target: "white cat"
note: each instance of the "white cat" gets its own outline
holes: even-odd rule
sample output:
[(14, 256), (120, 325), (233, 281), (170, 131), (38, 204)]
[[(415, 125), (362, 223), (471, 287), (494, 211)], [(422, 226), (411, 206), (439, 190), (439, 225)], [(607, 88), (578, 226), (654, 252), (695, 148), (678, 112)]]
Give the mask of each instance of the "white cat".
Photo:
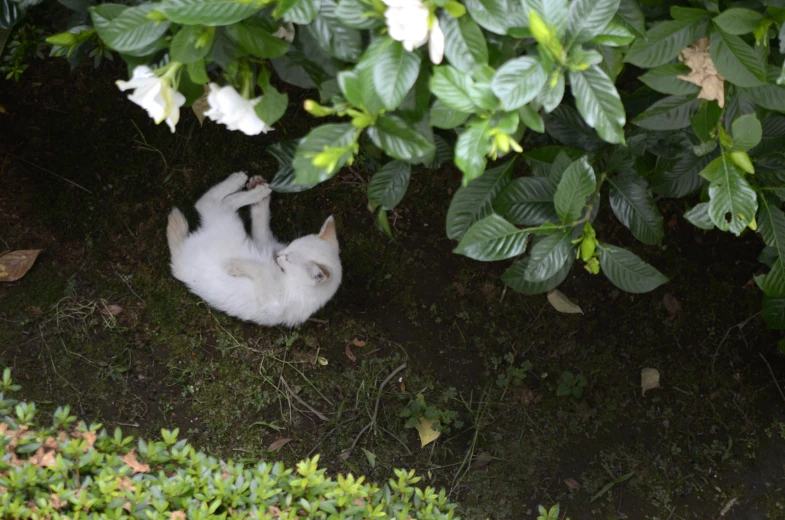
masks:
[[(286, 245), (279, 243), (269, 229), (271, 189), (259, 175), (248, 180), (246, 173), (238, 172), (211, 188), (195, 205), (201, 217), (201, 227), (190, 234), (185, 216), (175, 207), (169, 215), (167, 231), (173, 275), (213, 307), (233, 316), (265, 326), (285, 325), (294, 326), (304, 322), (331, 299), (341, 283), (342, 271), (334, 217), (327, 218), (318, 234), (303, 236)], [(248, 236), (237, 210), (251, 204), (252, 236)]]

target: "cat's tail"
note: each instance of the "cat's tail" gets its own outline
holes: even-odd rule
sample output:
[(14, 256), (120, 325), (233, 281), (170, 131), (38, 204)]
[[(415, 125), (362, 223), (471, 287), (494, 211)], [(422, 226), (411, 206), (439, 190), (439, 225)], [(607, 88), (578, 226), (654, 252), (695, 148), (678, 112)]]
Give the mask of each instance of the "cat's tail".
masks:
[(173, 257), (179, 253), (185, 240), (188, 235), (189, 231), (188, 223), (183, 214), (179, 209), (173, 208), (168, 218), (167, 233), (167, 238), (170, 251)]

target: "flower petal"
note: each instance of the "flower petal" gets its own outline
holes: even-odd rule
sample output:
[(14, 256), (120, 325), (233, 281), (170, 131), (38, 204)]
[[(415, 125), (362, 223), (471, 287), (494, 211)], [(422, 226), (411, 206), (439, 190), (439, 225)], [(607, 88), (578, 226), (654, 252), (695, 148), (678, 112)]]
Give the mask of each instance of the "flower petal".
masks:
[(430, 33), (429, 44), (429, 54), (432, 63), (437, 65), (440, 64), (443, 59), (445, 46), (445, 36), (439, 25), (438, 19), (435, 21)]

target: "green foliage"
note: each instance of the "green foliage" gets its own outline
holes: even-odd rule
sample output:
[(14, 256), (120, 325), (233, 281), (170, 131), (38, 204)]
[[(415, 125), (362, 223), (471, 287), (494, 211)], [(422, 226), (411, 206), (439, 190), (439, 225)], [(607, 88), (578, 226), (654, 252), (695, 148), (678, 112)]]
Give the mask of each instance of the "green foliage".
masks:
[[(421, 419), (432, 421), (439, 421), (433, 427), (442, 433), (449, 433), (453, 427), (460, 429), (463, 427), (463, 423), (459, 418), (458, 412), (427, 403), (423, 394), (419, 392), (404, 408), (399, 414), (399, 417), (406, 419), (405, 428), (415, 428)], [(443, 393), (440, 398), (441, 404), (446, 405), (454, 397), (456, 393), (454, 388), (450, 388)]]
[[(530, 295), (554, 289), (566, 278), (576, 261), (592, 274), (603, 273), (617, 288), (633, 292), (653, 291), (668, 278), (631, 251), (600, 241), (618, 235), (603, 218), (594, 224), (600, 209), (608, 206), (616, 220), (643, 246), (658, 246), (667, 240), (657, 197), (686, 198), (684, 218), (701, 230), (761, 233), (768, 247), (778, 248), (785, 222), (780, 216), (785, 193), (785, 13), (769, 3), (724, 4), (678, 0), (664, 8), (634, 0), (556, 0), (550, 1), (472, 0), (425, 2), (420, 10), (408, 11), (397, 31), (385, 27), (396, 11), (378, 0), (275, 0), (260, 3), (217, 0), (163, 0), (137, 5), (68, 2), (81, 17), (64, 33), (50, 37), (54, 54), (67, 55), (72, 63), (95, 51), (96, 58), (118, 52), (132, 68), (138, 64), (183, 63), (191, 81), (165, 75), (177, 65), (156, 69), (175, 89), (216, 80), (228, 82), (249, 99), (262, 92), (254, 113), (269, 125), (286, 116), (289, 97), (270, 83), (271, 70), (282, 82), (319, 91), (321, 105), (308, 98), (303, 108), (316, 118), (332, 117), (303, 136), (268, 148), (281, 165), (272, 186), (279, 191), (298, 192), (325, 181), (367, 153), (373, 156), (371, 180), (365, 193), (377, 228), (392, 235), (386, 213), (404, 200), (411, 174), (438, 175), (438, 167), (451, 159), (462, 175), (447, 213), (446, 234), (458, 242), (454, 252), (479, 261), (513, 261), (501, 279), (515, 290)], [(763, 292), (766, 323), (776, 324), (778, 299), (785, 296), (785, 258), (778, 258), (769, 273), (755, 278)], [(426, 36), (406, 32), (417, 24), (430, 29)], [(6, 8), (3, 24), (17, 15)], [(291, 44), (279, 36), (295, 34)]]
[[(37, 424), (35, 405), (10, 399), (5, 394), (20, 388), (12, 383), (9, 369), (5, 369), (0, 388), (0, 447), (3, 457), (0, 461), (0, 517), (13, 519), (54, 518), (86, 518), (85, 511), (89, 509), (91, 517), (155, 519), (182, 518), (252, 518), (281, 516), (319, 518), (352, 518), (393, 517), (448, 520), (455, 517), (455, 505), (448, 503), (445, 491), (416, 485), (421, 479), (413, 471), (395, 470), (395, 477), (380, 485), (349, 474), (330, 478), (318, 465), (319, 456), (298, 463), (296, 468), (286, 468), (283, 463), (260, 462), (252, 466), (216, 459), (196, 450), (183, 439), (178, 439), (179, 430), (162, 430), (160, 442), (123, 436), (118, 427), (111, 434), (99, 424), (87, 424), (71, 415), (68, 406), (56, 409), (51, 426)], [(439, 418), (452, 420), (450, 413), (440, 412)], [(427, 406), (423, 413), (433, 413)]]
[(584, 376), (580, 374), (576, 376), (570, 371), (563, 371), (556, 393), (559, 396), (578, 398), (582, 396), (584, 387), (587, 385), (588, 381)]

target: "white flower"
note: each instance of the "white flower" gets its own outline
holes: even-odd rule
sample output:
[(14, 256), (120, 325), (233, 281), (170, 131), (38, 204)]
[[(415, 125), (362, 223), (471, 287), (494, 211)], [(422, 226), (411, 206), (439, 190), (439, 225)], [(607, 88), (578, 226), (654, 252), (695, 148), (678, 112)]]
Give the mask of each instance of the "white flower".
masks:
[(137, 66), (133, 72), (132, 78), (128, 81), (119, 80), (115, 82), (121, 91), (133, 89), (128, 99), (145, 109), (158, 125), (165, 120), (171, 131), (175, 132), (175, 126), (179, 120), (180, 108), (185, 102), (185, 97), (172, 88), (171, 84), (159, 77), (147, 66)]
[(289, 43), (293, 43), (296, 34), (295, 31), (295, 27), (293, 23), (289, 22), (281, 26), (273, 35), (274, 36), (283, 39)]
[(385, 19), (390, 37), (397, 41), (400, 41), (405, 49), (410, 52), (429, 41), (429, 53), (433, 63), (438, 64), (442, 61), (444, 50), (444, 35), (437, 20), (433, 19), (433, 25), (429, 27), (430, 11), (420, 0), (382, 0), (388, 6), (385, 12)]
[(260, 101), (261, 97), (250, 100), (246, 99), (231, 86), (221, 87), (211, 82), (208, 98), (209, 110), (205, 112), (206, 116), (217, 123), (226, 125), (229, 130), (239, 130), (247, 135), (256, 135), (269, 132), (272, 128), (259, 118), (253, 107)]

